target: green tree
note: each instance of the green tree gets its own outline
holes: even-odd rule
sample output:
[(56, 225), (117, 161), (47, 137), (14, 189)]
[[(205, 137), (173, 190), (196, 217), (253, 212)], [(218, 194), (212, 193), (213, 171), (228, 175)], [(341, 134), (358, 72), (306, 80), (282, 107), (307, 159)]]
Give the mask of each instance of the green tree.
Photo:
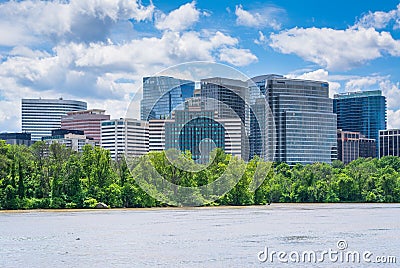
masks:
[(3, 207), (6, 209), (18, 209), (18, 203), (17, 192), (13, 186), (11, 185), (7, 185), (5, 189), (4, 194)]
[(347, 175), (345, 174), (341, 174), (336, 178), (335, 185), (335, 189), (338, 197), (340, 201), (361, 201), (358, 194), (359, 192), (358, 186), (355, 180)]

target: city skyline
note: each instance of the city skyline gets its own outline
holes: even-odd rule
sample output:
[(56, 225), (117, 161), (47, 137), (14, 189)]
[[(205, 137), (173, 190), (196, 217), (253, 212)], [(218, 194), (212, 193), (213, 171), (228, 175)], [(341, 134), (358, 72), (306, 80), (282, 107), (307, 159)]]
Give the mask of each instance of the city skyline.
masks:
[[(169, 76), (147, 77), (142, 81), (153, 81), (155, 86), (149, 87), (142, 108), (149, 107), (160, 112), (163, 118), (149, 118), (150, 122), (137, 119), (121, 118), (121, 125), (127, 126), (126, 131), (130, 128), (134, 133), (120, 133), (120, 122), (116, 119), (110, 120), (110, 116), (105, 114), (105, 110), (99, 109), (86, 110), (88, 103), (72, 100), (54, 99), (22, 99), (22, 115), (26, 117), (24, 122), (33, 128), (31, 133), (37, 135), (36, 131), (51, 130), (51, 134), (41, 139), (52, 142), (58, 139), (64, 139), (63, 143), (76, 142), (77, 151), (90, 141), (86, 137), (90, 139), (97, 137), (98, 145), (111, 150), (115, 150), (111, 158), (130, 149), (133, 154), (140, 155), (144, 153), (131, 148), (145, 148), (137, 145), (132, 146), (131, 142), (135, 142), (135, 136), (145, 134), (144, 141), (149, 152), (149, 138), (166, 149), (175, 148), (182, 151), (190, 150), (195, 160), (204, 161), (202, 150), (210, 152), (214, 146), (225, 150), (228, 144), (230, 155), (231, 147), (239, 146), (241, 152), (232, 153), (247, 161), (247, 146), (243, 146), (245, 129), (248, 129), (250, 137), (255, 129), (251, 124), (258, 124), (253, 120), (245, 120), (250, 114), (246, 111), (245, 99), (250, 97), (250, 107), (256, 108), (259, 99), (265, 99), (269, 104), (274, 119), (277, 138), (277, 145), (274, 160), (279, 162), (307, 164), (317, 162), (330, 163), (338, 157), (337, 152), (336, 130), (354, 131), (373, 139), (377, 146), (379, 141), (379, 130), (386, 130), (386, 100), (381, 91), (368, 91), (356, 93), (336, 94), (333, 99), (329, 98), (329, 86), (326, 82), (297, 79), (292, 79), (277, 75), (264, 75), (253, 78), (247, 82), (219, 77), (201, 79), (201, 87), (194, 90), (195, 81), (181, 80)], [(184, 98), (185, 109), (171, 106), (185, 94), (177, 92), (173, 102), (170, 92), (180, 88), (179, 83), (192, 84), (190, 98)], [(156, 136), (149, 137), (150, 131), (151, 119), (163, 120), (166, 125), (155, 131)], [(363, 142), (358, 149), (349, 154), (371, 156), (367, 145)], [(106, 121), (113, 123), (107, 141), (107, 147), (103, 146), (103, 125), (106, 129), (111, 124)], [(86, 135), (81, 137), (64, 136), (66, 129), (82, 132), (73, 135)], [(233, 134), (243, 136), (232, 143), (224, 140)], [(264, 158), (263, 149), (256, 147), (252, 152)], [(216, 142), (215, 146), (201, 144), (205, 138)], [(216, 129), (218, 125), (231, 131), (227, 136), (224, 131)], [(120, 139), (124, 139), (124, 148), (116, 149)], [(264, 134), (254, 132), (256, 140), (261, 140)], [(150, 105), (154, 95), (159, 95), (160, 100), (154, 99), (155, 105)], [(138, 130), (128, 126), (139, 124), (135, 122), (140, 122)], [(227, 111), (221, 104), (225, 101), (229, 108)], [(235, 121), (217, 121), (237, 117)], [(189, 119), (188, 128), (182, 123)], [(379, 148), (376, 146), (377, 151), (375, 156), (379, 156)], [(259, 94), (255, 94), (255, 88), (259, 88)], [(192, 121), (197, 116), (200, 121)], [(62, 127), (56, 131), (55, 125)], [(165, 99), (165, 93), (171, 97)], [(214, 113), (218, 120), (214, 122)], [(61, 134), (52, 134), (59, 130)], [(233, 96), (240, 96), (241, 101)], [(163, 94), (159, 94), (160, 86)], [(154, 126), (159, 127), (159, 121)], [(159, 143), (165, 141), (165, 146)], [(338, 120), (336, 125), (336, 113)], [(347, 141), (347, 137), (341, 140)]]
[[(336, 94), (332, 97), (330, 97), (331, 100), (335, 100), (335, 98), (340, 97), (347, 96), (352, 96), (354, 93), (358, 95), (361, 93), (361, 95), (367, 94), (374, 94), (380, 90), (368, 90), (364, 91), (358, 90), (360, 91), (349, 92), (351, 95), (342, 93)], [(267, 74), (260, 77), (275, 76), (280, 77), (284, 79), (289, 79), (302, 81), (302, 80), (306, 81), (317, 82), (323, 82), (325, 81), (312, 80), (308, 79), (292, 78), (287, 77), (273, 74)], [(122, 118), (130, 119), (143, 120), (140, 112), (136, 117), (129, 116), (125, 116), (117, 117), (110, 115), (110, 119), (124, 119)], [(26, 99), (33, 101), (41, 101), (39, 100), (48, 101), (63, 101), (63, 98), (54, 99), (46, 98), (42, 98), (40, 97), (36, 99)], [(0, 133), (4, 133), (25, 132), (22, 129), (22, 123), (20, 127), (17, 131), (8, 131), (0, 128)], [(390, 119), (387, 115), (386, 120), (386, 127), (383, 129), (400, 129), (400, 128), (391, 128)], [(88, 108), (82, 111), (95, 111), (100, 110), (106, 112), (102, 107)], [(164, 101), (164, 97), (159, 97), (158, 101), (156, 99), (157, 105), (161, 105), (157, 102)], [(68, 101), (81, 102), (85, 103), (86, 101), (82, 99), (78, 100), (66, 100)], [(179, 80), (178, 78), (172, 77), (166, 77), (170, 79), (174, 79)], [(383, 95), (383, 91), (379, 94), (387, 99), (387, 97)], [(251, 95), (251, 87), (248, 87), (249, 93)], [(192, 82), (196, 83), (200, 81), (186, 81), (188, 82)], [(174, 91), (174, 86), (170, 91)], [(89, 102), (87, 107), (91, 107)], [(254, 77), (251, 79), (256, 79), (258, 77)], [(153, 119), (159, 119), (158, 117)], [(24, 100), (23, 98), (19, 101)], [(146, 77), (146, 79), (148, 78), (150, 77)], [(174, 107), (174, 109), (176, 108), (178, 107)], [(144, 120), (147, 121), (149, 120)]]
[(124, 117), (128, 104), (133, 97), (138, 102), (136, 112), (139, 116), (141, 92), (137, 92), (141, 87), (141, 77), (152, 75), (172, 65), (190, 61), (212, 61), (230, 65), (251, 77), (268, 73), (278, 73), (291, 78), (302, 78), (330, 82), (331, 94), (347, 91), (381, 89), (388, 100), (388, 128), (400, 128), (400, 92), (399, 87), (400, 75), (397, 70), (400, 62), (400, 6), (398, 1), (370, 2), (360, 5), (339, 1), (322, 5), (315, 1), (294, 1), (261, 3), (253, 1), (242, 2), (238, 1), (198, 2), (182, 1), (164, 2), (158, 1), (144, 2), (115, 0), (107, 1), (61, 1), (24, 1), (18, 2), (0, 1), (0, 29), (3, 37), (0, 44), (0, 130), (12, 132), (21, 130), (20, 99), (24, 97), (35, 98), (42, 97), (86, 100), (91, 105), (87, 108), (104, 108), (115, 118)]

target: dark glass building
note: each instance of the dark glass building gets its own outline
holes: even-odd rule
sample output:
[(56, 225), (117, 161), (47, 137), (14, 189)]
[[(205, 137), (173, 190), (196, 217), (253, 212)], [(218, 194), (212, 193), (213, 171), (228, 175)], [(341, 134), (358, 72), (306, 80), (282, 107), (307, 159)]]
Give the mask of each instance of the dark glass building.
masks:
[(266, 75), (255, 77), (249, 82), (250, 100), (250, 107), (251, 105), (250, 114), (250, 158), (252, 158), (256, 155), (267, 161), (274, 161), (275, 149), (274, 142), (276, 138), (276, 134), (274, 131), (275, 126), (273, 121), (273, 117), (266, 101), (266, 80), (280, 79), (284, 76), (272, 74), (270, 75)]
[(51, 136), (48, 136), (42, 137), (42, 140), (55, 139), (59, 138), (63, 138), (66, 134), (83, 135), (84, 135), (84, 131), (82, 130), (64, 129), (55, 129), (51, 131)]
[[(272, 113), (273, 120), (276, 130), (274, 161), (285, 162), (291, 164), (307, 164), (317, 162), (331, 163), (337, 156), (336, 116), (333, 112), (333, 105), (332, 101), (329, 97), (329, 84), (324, 82), (294, 79), (289, 79), (282, 76), (274, 75), (266, 75), (256, 77), (252, 79), (266, 99)], [(251, 127), (253, 134), (251, 139), (256, 140), (263, 137), (257, 137), (257, 128)], [(270, 119), (267, 119), (267, 123), (254, 122), (260, 125), (267, 124), (267, 129), (272, 127)], [(251, 94), (252, 98), (251, 103), (257, 103), (254, 99), (261, 98), (256, 94)], [(256, 154), (260, 152), (260, 148), (253, 148), (251, 151)]]
[(249, 96), (248, 83), (241, 80), (218, 77), (214, 77), (201, 80), (201, 90), (200, 95), (205, 104), (205, 109), (207, 110), (216, 111), (219, 119), (240, 119), (243, 127), (241, 134), (241, 143), (242, 157), (245, 161), (249, 160), (249, 139), (246, 139), (250, 132), (250, 121), (249, 108), (246, 102), (249, 100)]
[(143, 77), (143, 97), (141, 103), (141, 120), (148, 121), (152, 119), (163, 119), (170, 118), (172, 111), (177, 107), (183, 104), (186, 98), (193, 97), (195, 87), (195, 83), (192, 81), (179, 79), (166, 76), (156, 76), (152, 77)]
[[(246, 95), (248, 92), (248, 84), (240, 80), (228, 79), (229, 78), (214, 77), (216, 78), (201, 79), (201, 96), (203, 100), (205, 100), (206, 105), (206, 109), (217, 111), (219, 118), (240, 118), (245, 126), (246, 124), (246, 99), (249, 99)], [(212, 99), (212, 101), (207, 101), (207, 99)]]
[(0, 133), (0, 140), (5, 140), (7, 144), (22, 145), (30, 146), (31, 145), (35, 142), (31, 140), (31, 134), (29, 133)]
[[(379, 130), (386, 130), (386, 99), (380, 90), (374, 90), (376, 91), (351, 92), (340, 94), (336, 94), (334, 97), (334, 111), (337, 115), (337, 128), (347, 131), (359, 132), (367, 138), (375, 140), (378, 145), (379, 141)], [(377, 146), (376, 153), (377, 157), (379, 154), (379, 146)]]
[(199, 109), (191, 109), (187, 104), (184, 110), (175, 110), (173, 113), (173, 121), (165, 122), (165, 148), (166, 150), (174, 148), (183, 152), (186, 151), (190, 151), (192, 155), (192, 159), (199, 163), (205, 163), (209, 161), (209, 154), (213, 149), (218, 148), (225, 149), (225, 130), (222, 124), (215, 120), (215, 111)]

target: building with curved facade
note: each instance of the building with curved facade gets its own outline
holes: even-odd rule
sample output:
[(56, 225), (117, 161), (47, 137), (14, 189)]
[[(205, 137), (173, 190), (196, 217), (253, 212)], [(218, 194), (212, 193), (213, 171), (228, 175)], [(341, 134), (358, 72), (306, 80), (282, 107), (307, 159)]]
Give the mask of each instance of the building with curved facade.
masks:
[(70, 100), (65, 100), (61, 98), (57, 99), (22, 99), (22, 131), (31, 134), (32, 140), (36, 141), (45, 136), (51, 136), (51, 131), (61, 127), (61, 118), (71, 111), (86, 110), (87, 108), (87, 103), (82, 101)]

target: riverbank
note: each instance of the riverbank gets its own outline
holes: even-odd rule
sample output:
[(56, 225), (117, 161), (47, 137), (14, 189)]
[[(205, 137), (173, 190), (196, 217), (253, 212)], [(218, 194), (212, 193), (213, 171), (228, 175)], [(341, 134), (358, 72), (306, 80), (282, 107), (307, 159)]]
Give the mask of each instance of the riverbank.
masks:
[(139, 208), (120, 208), (98, 209), (39, 209), (17, 210), (0, 210), (0, 214), (3, 213), (21, 213), (44, 212), (58, 212), (62, 213), (69, 212), (95, 212), (124, 211), (165, 211), (172, 210), (170, 211), (195, 210), (219, 210), (217, 209), (226, 210), (238, 210), (252, 208), (271, 210), (296, 209), (310, 209), (314, 208), (323, 209), (339, 208), (349, 209), (353, 207), (358, 208), (362, 207), (365, 208), (376, 208), (383, 207), (400, 208), (400, 203), (350, 203), (345, 203), (274, 203), (270, 205), (263, 205), (241, 206), (213, 206), (191, 207), (161, 207)]

